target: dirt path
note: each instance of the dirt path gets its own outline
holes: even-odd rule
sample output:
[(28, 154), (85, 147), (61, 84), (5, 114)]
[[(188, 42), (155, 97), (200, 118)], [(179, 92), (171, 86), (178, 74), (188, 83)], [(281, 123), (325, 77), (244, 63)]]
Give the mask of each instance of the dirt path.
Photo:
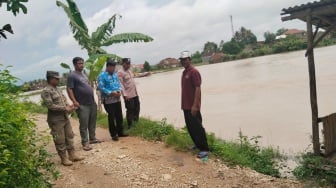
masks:
[[(112, 141), (107, 130), (101, 128), (97, 128), (97, 138), (104, 140), (103, 143), (92, 145), (94, 150), (88, 151), (82, 151), (80, 144), (80, 139), (78, 125), (78, 121), (72, 119), (71, 121), (75, 135), (75, 145), (80, 155), (85, 156), (85, 160), (76, 163), (70, 167), (65, 167), (61, 165), (55, 150), (53, 143), (49, 143), (48, 149), (54, 156), (55, 163), (62, 176), (55, 183), (55, 187), (64, 188), (76, 187), (109, 188), (114, 187), (118, 188), (131, 187), (205, 187), (213, 188), (218, 187), (223, 188), (228, 187), (232, 188), (249, 187), (303, 187), (300, 183), (292, 180), (284, 179), (278, 179), (260, 174), (248, 169), (238, 167), (230, 168), (218, 160), (211, 157), (207, 162), (203, 162), (195, 158), (195, 155), (185, 152), (178, 152), (171, 148), (167, 148), (163, 143), (148, 142), (140, 138), (132, 137), (122, 138), (117, 142)], [(46, 115), (36, 115), (36, 122), (41, 130), (47, 129)]]

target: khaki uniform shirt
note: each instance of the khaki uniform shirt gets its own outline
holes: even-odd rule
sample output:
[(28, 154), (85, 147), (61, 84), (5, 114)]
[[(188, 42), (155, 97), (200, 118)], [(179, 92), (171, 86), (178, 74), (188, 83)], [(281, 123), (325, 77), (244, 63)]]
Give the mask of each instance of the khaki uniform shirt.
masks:
[(68, 105), (65, 96), (61, 93), (63, 92), (56, 87), (53, 87), (49, 85), (48, 86), (44, 88), (41, 94), (41, 97), (43, 101), (43, 103), (48, 109), (48, 117), (47, 121), (61, 120), (65, 120), (69, 118), (68, 117), (66, 111), (66, 106)]
[(122, 67), (118, 72), (118, 76), (121, 86), (122, 93), (124, 97), (126, 96), (129, 98), (134, 98), (134, 97), (138, 96), (135, 82), (134, 78), (134, 74), (129, 70), (125, 71)]

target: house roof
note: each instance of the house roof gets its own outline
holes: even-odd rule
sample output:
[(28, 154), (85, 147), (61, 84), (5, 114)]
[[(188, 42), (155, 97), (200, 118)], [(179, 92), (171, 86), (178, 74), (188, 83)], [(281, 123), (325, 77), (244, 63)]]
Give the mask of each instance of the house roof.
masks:
[(139, 68), (139, 69), (143, 69), (144, 68), (144, 64), (133, 64), (133, 66)]
[(162, 60), (157, 64), (160, 65), (175, 65), (179, 64), (179, 61), (175, 58), (166, 58)]
[[(326, 29), (332, 26), (336, 25), (336, 0), (319, 0), (321, 1), (317, 1), (306, 3), (308, 4), (303, 4), (292, 7), (282, 9), (282, 21), (286, 21), (294, 19), (299, 19), (305, 22), (307, 21), (307, 14), (311, 13), (312, 17), (312, 24), (321, 28)], [(334, 27), (333, 30), (336, 31), (336, 27)]]
[(305, 33), (305, 31), (303, 30), (294, 29), (290, 29), (283, 33), (283, 34), (288, 35), (298, 34)]

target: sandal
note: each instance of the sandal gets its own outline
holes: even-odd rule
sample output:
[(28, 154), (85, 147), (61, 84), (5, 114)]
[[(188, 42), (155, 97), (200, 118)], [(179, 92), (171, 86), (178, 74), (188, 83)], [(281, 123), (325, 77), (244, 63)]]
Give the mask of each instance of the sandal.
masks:
[(90, 140), (90, 144), (95, 144), (103, 142), (103, 141), (96, 139), (94, 140)]
[(201, 151), (197, 156), (198, 158), (202, 158), (207, 157), (209, 152), (207, 151)]
[(84, 146), (83, 144), (83, 150), (88, 151), (92, 150), (92, 149), (89, 144), (85, 144)]

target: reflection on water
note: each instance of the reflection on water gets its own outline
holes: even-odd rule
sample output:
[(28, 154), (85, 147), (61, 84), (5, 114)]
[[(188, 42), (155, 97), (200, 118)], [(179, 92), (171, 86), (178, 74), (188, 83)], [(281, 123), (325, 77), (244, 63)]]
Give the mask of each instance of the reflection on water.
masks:
[[(310, 145), (311, 125), (311, 113), (310, 108), (308, 67), (303, 51), (284, 54), (267, 56), (231, 62), (196, 67), (201, 72), (203, 81), (202, 86), (202, 110), (204, 125), (208, 132), (213, 132), (217, 136), (228, 140), (237, 139), (239, 130), (249, 137), (260, 135), (262, 144), (277, 146), (282, 150), (289, 152), (301, 152)], [(136, 79), (141, 102), (141, 115), (159, 120), (166, 117), (168, 121), (178, 127), (184, 127), (184, 121), (180, 107), (180, 82), (182, 70), (157, 74), (147, 77)], [(336, 65), (334, 53), (336, 46), (316, 49), (315, 54), (318, 102), (319, 106), (319, 117), (324, 116), (336, 111)], [(39, 96), (35, 96), (34, 101), (39, 100)]]

